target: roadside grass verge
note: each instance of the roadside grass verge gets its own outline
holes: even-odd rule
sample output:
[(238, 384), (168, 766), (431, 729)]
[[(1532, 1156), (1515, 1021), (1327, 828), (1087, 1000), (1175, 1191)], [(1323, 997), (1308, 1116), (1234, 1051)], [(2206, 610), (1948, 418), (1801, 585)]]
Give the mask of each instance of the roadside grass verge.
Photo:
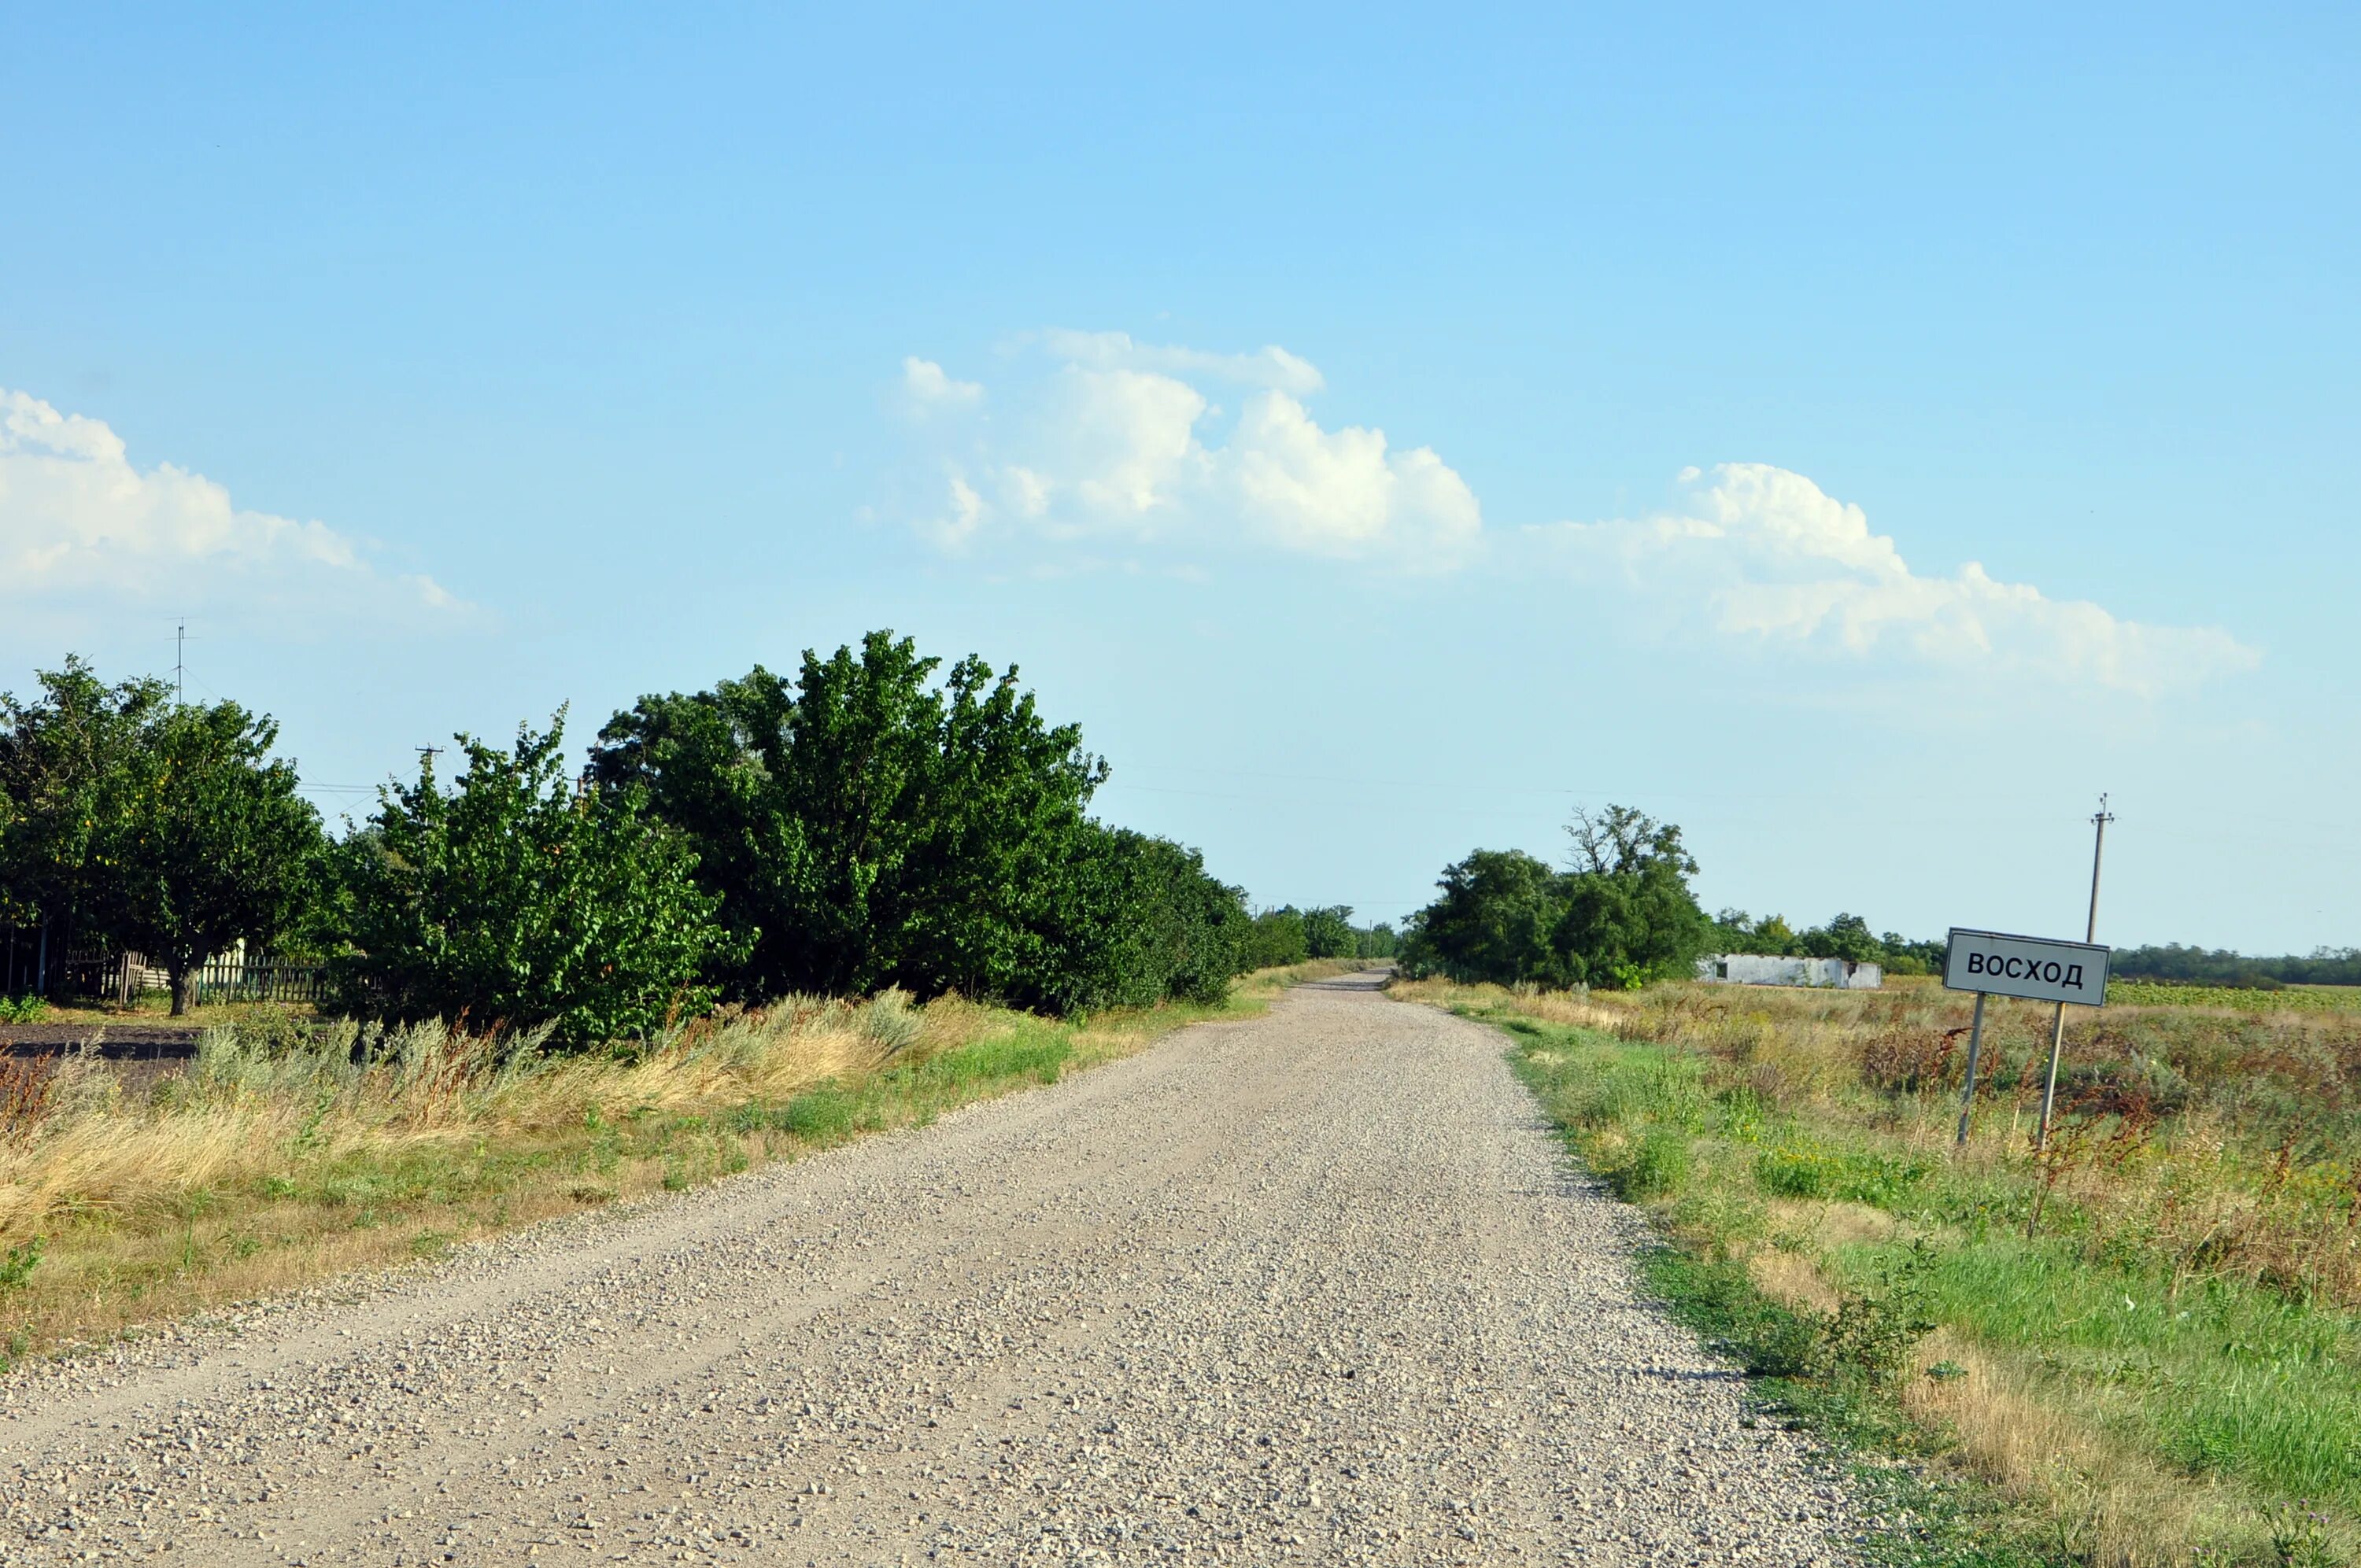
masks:
[(894, 992), (862, 1003), (797, 997), (697, 1021), (631, 1057), (541, 1057), (531, 1040), (489, 1041), (432, 1024), (377, 1032), (257, 1008), (207, 1030), (186, 1069), (136, 1081), (91, 1056), (0, 1065), (0, 1365), (102, 1340), (143, 1323), (442, 1252), (454, 1244), (654, 1190), (675, 1190), (892, 1128), (923, 1124), (956, 1108), (1131, 1053), (1184, 1025), (1258, 1014), (1284, 985), (1341, 970), (1316, 965), (1244, 977), (1224, 1004), (1176, 1004), (1060, 1021), (949, 998), (920, 1006)]
[(1898, 1529), (1893, 1561), (1948, 1564), (2324, 1564), (2361, 1561), (2361, 1301), (2356, 1300), (2352, 1126), (2325, 1083), (2361, 1056), (2352, 1017), (2114, 1008), (2069, 1038), (2076, 1076), (2049, 1160), (2032, 1157), (2023, 1080), (2047, 1041), (2046, 1011), (1987, 1021), (1996, 1080), (1964, 1153), (1951, 1146), (1960, 1080), (1942, 1050), (1957, 1003), (1938, 990), (1863, 995), (1676, 986), (1625, 996), (1521, 993), (1427, 981), (1396, 985), (1396, 993), (1504, 1027), (1519, 1069), (1587, 1167), (1653, 1217), (1664, 1245), (1644, 1265), (1651, 1283), (1685, 1319), (1742, 1362), (1773, 1408), (1847, 1446)]

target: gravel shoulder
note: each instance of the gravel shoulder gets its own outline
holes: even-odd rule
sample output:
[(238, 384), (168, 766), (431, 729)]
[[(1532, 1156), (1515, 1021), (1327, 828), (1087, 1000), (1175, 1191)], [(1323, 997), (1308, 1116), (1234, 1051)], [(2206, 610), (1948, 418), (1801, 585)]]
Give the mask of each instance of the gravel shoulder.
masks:
[(0, 1560), (36, 1564), (154, 1552), (214, 1564), (712, 1561), (763, 1563), (1307, 1562), (1398, 1564), (1836, 1563), (1860, 1521), (1795, 1435), (1743, 1424), (1740, 1382), (1633, 1289), (1634, 1214), (1571, 1174), (1488, 1029), (1378, 996), (1370, 976), (1297, 989), (1260, 1020), (1195, 1026), (1144, 1053), (944, 1120), (656, 1202), (542, 1228), (398, 1277), (297, 1299), (0, 1382)]

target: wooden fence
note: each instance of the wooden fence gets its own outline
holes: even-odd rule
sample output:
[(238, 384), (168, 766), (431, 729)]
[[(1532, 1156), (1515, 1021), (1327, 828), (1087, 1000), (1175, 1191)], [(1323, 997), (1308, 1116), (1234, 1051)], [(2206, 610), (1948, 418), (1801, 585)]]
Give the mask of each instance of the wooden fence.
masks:
[[(326, 999), (328, 989), (325, 967), (264, 957), (250, 958), (235, 951), (209, 961), (192, 975), (192, 1003), (247, 1002), (315, 1003)], [(138, 952), (71, 952), (57, 970), (55, 993), (130, 1005), (139, 995), (170, 992), (169, 972)]]
[(327, 998), (327, 972), (324, 966), (265, 959), (218, 959), (205, 966), (195, 978), (193, 1003), (231, 1002), (316, 1003)]

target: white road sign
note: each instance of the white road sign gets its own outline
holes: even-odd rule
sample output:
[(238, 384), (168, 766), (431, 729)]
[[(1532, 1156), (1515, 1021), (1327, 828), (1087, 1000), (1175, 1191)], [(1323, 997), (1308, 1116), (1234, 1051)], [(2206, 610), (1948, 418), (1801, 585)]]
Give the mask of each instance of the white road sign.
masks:
[(1944, 979), (1946, 988), (2058, 1003), (2099, 1006), (2104, 1003), (2111, 949), (2103, 946), (1959, 928), (1950, 930)]

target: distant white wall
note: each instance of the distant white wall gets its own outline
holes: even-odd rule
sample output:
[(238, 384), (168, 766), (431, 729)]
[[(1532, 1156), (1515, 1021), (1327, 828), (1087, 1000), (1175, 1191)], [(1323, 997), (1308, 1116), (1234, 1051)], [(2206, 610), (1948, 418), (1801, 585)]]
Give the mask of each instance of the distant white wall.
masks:
[(1697, 960), (1697, 978), (1703, 982), (1850, 989), (1881, 989), (1882, 972), (1879, 964), (1841, 959), (1741, 954), (1708, 955)]

